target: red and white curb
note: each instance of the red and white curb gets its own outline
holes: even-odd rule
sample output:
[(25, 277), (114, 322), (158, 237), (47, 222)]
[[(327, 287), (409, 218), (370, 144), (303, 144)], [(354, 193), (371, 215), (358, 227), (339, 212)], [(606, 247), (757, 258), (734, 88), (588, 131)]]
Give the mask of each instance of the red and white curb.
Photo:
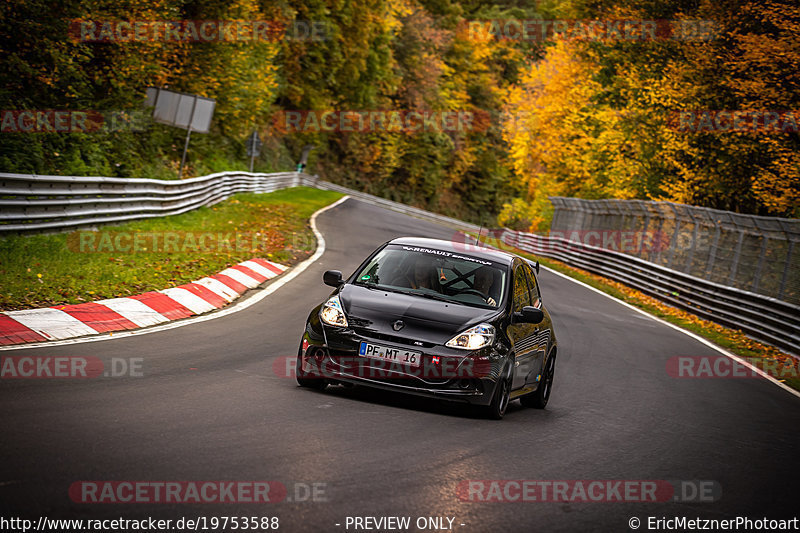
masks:
[(115, 298), (80, 304), (0, 313), (0, 345), (13, 345), (64, 339), (142, 328), (209, 312), (223, 307), (251, 289), (283, 273), (287, 267), (260, 258), (256, 258), (230, 267), (215, 275), (176, 287), (124, 298)]

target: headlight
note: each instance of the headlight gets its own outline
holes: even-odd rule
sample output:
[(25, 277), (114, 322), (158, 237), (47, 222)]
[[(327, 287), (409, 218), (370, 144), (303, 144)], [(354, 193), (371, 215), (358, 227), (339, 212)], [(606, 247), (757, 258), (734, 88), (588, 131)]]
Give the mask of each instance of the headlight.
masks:
[(330, 298), (322, 307), (320, 311), (320, 319), (325, 323), (329, 325), (343, 327), (347, 327), (348, 323), (340, 302), (338, 295), (337, 295)]
[(445, 344), (447, 346), (453, 348), (472, 350), (478, 349), (486, 346), (492, 344), (495, 338), (495, 328), (488, 324), (479, 324), (457, 335)]

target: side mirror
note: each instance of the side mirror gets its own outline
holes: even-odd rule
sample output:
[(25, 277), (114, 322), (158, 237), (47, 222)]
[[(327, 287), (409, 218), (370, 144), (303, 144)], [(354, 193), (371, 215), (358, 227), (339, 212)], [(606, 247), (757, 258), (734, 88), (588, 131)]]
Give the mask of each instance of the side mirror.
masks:
[(520, 312), (514, 313), (514, 322), (523, 323), (540, 324), (544, 319), (544, 314), (542, 310), (532, 306), (524, 306)]
[(540, 265), (539, 261), (536, 261), (534, 265), (535, 272), (539, 275)]
[(341, 271), (335, 270), (327, 270), (323, 275), (323, 282), (327, 285), (334, 287), (340, 287), (344, 283)]

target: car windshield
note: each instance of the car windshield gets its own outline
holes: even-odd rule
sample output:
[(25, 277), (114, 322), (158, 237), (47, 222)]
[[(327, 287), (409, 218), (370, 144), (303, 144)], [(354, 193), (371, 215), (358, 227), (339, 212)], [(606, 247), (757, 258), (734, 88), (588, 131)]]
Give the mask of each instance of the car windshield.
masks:
[(497, 308), (503, 300), (506, 283), (506, 267), (498, 263), (464, 254), (414, 246), (398, 245), (388, 245), (374, 257), (369, 262), (358, 274), (355, 280), (355, 284), (481, 307)]

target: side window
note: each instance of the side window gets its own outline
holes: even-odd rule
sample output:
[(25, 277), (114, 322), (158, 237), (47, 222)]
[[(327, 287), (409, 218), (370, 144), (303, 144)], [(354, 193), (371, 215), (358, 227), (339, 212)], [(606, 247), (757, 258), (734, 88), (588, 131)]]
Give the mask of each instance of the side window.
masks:
[(525, 265), (525, 269), (528, 275), (528, 279), (530, 284), (530, 296), (533, 306), (539, 308), (541, 307), (540, 292), (539, 294), (538, 283), (535, 274), (533, 270), (529, 265)]
[(522, 265), (519, 265), (514, 271), (513, 298), (513, 311), (516, 312), (521, 310), (525, 306), (531, 305), (530, 294), (530, 289), (525, 272)]

